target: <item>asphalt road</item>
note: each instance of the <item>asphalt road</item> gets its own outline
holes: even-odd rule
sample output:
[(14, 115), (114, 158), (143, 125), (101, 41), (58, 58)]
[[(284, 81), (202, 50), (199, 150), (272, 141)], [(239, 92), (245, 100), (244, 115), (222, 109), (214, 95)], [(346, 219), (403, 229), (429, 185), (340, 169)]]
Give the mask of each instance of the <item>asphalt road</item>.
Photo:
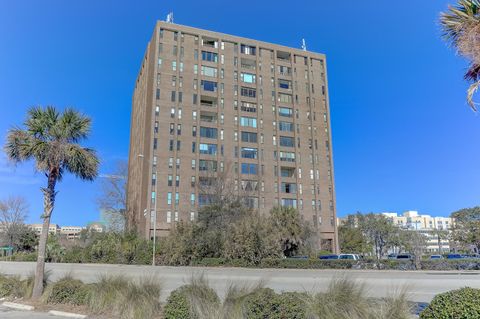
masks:
[(9, 308), (1, 306), (0, 307), (0, 318), (5, 319), (32, 319), (30, 318), (39, 319), (52, 319), (57, 318), (57, 319), (61, 318), (61, 317), (50, 315), (45, 313), (41, 313), (29, 311), (21, 311), (13, 310)]
[[(480, 272), (476, 271), (459, 272), (455, 271), (385, 271), (363, 270), (308, 270), (225, 268), (144, 266), (92, 264), (47, 264), (46, 269), (51, 272), (50, 279), (54, 281), (64, 275), (69, 274), (85, 282), (96, 282), (101, 275), (123, 275), (136, 278), (146, 277), (152, 280), (158, 281), (162, 288), (162, 299), (166, 299), (171, 291), (188, 282), (192, 276), (203, 275), (207, 278), (210, 285), (222, 296), (230, 284), (254, 284), (262, 281), (266, 286), (278, 291), (304, 291), (311, 292), (324, 290), (332, 278), (347, 276), (353, 279), (367, 283), (371, 297), (385, 297), (405, 288), (410, 300), (414, 302), (428, 302), (438, 293), (467, 286), (476, 288), (480, 288)], [(0, 274), (27, 276), (33, 272), (35, 264), (30, 262), (0, 262)]]

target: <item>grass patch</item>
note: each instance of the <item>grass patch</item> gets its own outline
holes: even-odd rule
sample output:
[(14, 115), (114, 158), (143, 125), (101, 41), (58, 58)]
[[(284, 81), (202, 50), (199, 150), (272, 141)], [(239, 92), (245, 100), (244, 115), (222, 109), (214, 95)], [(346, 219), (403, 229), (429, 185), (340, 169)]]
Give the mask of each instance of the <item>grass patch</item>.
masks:
[(153, 318), (159, 313), (161, 308), (160, 301), (160, 287), (155, 279), (145, 278), (137, 282), (122, 276), (102, 276), (98, 282), (91, 285), (88, 301), (88, 308), (95, 313), (102, 314), (112, 314), (121, 319), (134, 319)]

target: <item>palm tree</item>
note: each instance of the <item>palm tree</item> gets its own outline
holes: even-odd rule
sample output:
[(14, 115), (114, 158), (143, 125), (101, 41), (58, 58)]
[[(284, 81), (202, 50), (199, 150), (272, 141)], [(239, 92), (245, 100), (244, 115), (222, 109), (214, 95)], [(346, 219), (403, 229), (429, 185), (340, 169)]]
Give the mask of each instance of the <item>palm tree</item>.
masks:
[(457, 6), (450, 6), (447, 12), (441, 13), (440, 22), (442, 28), (445, 41), (455, 48), (459, 54), (465, 57), (470, 63), (469, 67), (464, 77), (468, 81), (473, 82), (467, 91), (467, 102), (474, 111), (478, 111), (476, 105), (473, 101), (473, 96), (477, 91), (480, 86), (480, 0), (459, 0)]
[(57, 193), (55, 188), (57, 183), (61, 180), (65, 172), (71, 173), (83, 180), (92, 181), (97, 175), (99, 161), (94, 150), (82, 147), (79, 142), (87, 137), (90, 132), (91, 120), (86, 116), (72, 109), (66, 109), (63, 113), (59, 113), (52, 105), (45, 108), (35, 107), (29, 109), (27, 118), (24, 124), (24, 129), (16, 127), (9, 130), (5, 150), (9, 159), (16, 163), (34, 160), (38, 172), (44, 173), (47, 178), (47, 187), (41, 189), (44, 199), (43, 225), (38, 247), (38, 256), (32, 297), (35, 299), (41, 296), (43, 289), (43, 282), (45, 263), (45, 254), (51, 216), (54, 206)]

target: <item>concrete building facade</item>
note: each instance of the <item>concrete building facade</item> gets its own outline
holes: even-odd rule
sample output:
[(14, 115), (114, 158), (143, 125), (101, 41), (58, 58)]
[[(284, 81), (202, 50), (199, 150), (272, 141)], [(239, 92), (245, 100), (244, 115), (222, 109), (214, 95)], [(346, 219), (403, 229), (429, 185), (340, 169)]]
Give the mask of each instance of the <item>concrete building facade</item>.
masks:
[(278, 205), (295, 207), (320, 235), (319, 245), (323, 249), (338, 251), (338, 242), (336, 228), (335, 193), (326, 62), (325, 55), (235, 36), (159, 21), (148, 44), (135, 85), (132, 107), (127, 200), (128, 226), (150, 239), (156, 222), (156, 236), (165, 236), (178, 220), (195, 220), (201, 207), (209, 203), (212, 197), (201, 189), (213, 179), (227, 176), (234, 192), (245, 194), (246, 203), (263, 213)]

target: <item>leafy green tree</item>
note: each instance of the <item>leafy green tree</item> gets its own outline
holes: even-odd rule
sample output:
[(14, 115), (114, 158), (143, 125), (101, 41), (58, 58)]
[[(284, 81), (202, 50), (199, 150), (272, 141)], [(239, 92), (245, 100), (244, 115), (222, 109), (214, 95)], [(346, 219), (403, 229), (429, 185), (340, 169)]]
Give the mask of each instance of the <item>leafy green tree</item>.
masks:
[(448, 10), (441, 14), (440, 21), (445, 41), (451, 45), (456, 51), (470, 62), (469, 68), (464, 76), (466, 80), (473, 82), (467, 92), (467, 101), (471, 108), (476, 111), (477, 109), (472, 97), (477, 91), (480, 85), (480, 43), (478, 39), (480, 32), (480, 0), (459, 0), (457, 6), (450, 6)]
[(371, 245), (374, 249), (375, 256), (379, 259), (384, 256), (386, 252), (386, 248), (393, 245), (393, 242), (398, 232), (398, 228), (394, 226), (392, 222), (383, 215), (370, 213), (365, 215), (358, 213), (356, 216), (359, 229), (361, 230), (367, 240), (367, 243)]
[(452, 239), (467, 248), (472, 245), (477, 253), (480, 251), (480, 206), (475, 207), (462, 209), (451, 214), (451, 216), (454, 220), (454, 225), (452, 229)]
[(362, 232), (359, 228), (346, 226), (347, 225), (342, 225), (338, 227), (339, 243), (341, 251), (344, 253), (366, 253), (371, 252), (371, 247), (367, 244)]
[(226, 238), (224, 245), (223, 256), (229, 260), (241, 259), (246, 261), (251, 264), (258, 264), (263, 258), (278, 258), (283, 256), (285, 245), (282, 240), (282, 236), (272, 233), (272, 226), (269, 219), (264, 216), (259, 215), (258, 212), (252, 212), (235, 223), (229, 226), (229, 234)]
[(307, 239), (306, 233), (307, 235), (309, 225), (301, 220), (299, 212), (295, 209), (291, 207), (285, 207), (282, 206), (278, 207), (274, 207), (270, 212), (269, 224), (272, 235), (277, 236), (279, 242), (284, 256), (289, 257), (294, 256)]
[(38, 244), (38, 237), (35, 232), (27, 226), (24, 225), (24, 226), (19, 229), (19, 236), (18, 240), (15, 244), (16, 250), (19, 251), (30, 252), (34, 251), (36, 247)]
[(97, 176), (99, 161), (94, 150), (82, 147), (79, 143), (90, 135), (91, 119), (70, 108), (61, 113), (52, 106), (31, 108), (28, 112), (27, 118), (24, 124), (24, 128), (16, 127), (9, 130), (5, 150), (9, 159), (16, 163), (34, 160), (36, 170), (44, 174), (47, 178), (47, 186), (41, 189), (44, 197), (43, 225), (38, 248), (38, 255), (34, 286), (32, 297), (37, 300), (42, 295), (45, 263), (45, 257), (49, 226), (55, 203), (55, 198), (57, 194), (56, 187), (57, 183), (62, 180), (64, 174), (68, 172), (83, 180), (91, 181)]
[(421, 258), (426, 249), (427, 243), (427, 236), (417, 231), (411, 230), (404, 230), (400, 232), (400, 236), (401, 243), (405, 250), (406, 251), (414, 255), (414, 259), (417, 269), (420, 269), (420, 264)]

